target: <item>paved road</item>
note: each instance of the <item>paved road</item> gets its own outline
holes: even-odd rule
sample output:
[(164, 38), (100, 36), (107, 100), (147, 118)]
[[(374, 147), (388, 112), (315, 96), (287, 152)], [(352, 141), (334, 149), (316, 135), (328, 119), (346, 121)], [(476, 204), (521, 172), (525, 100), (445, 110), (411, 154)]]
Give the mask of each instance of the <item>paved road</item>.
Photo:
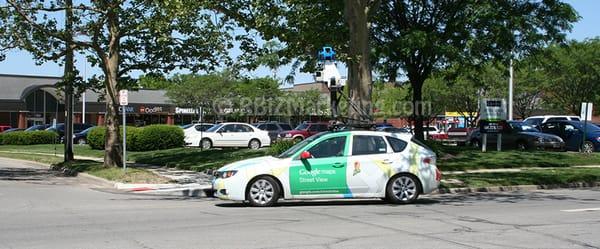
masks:
[(288, 202), (274, 208), (248, 208), (242, 205), (207, 199), (189, 199), (159, 196), (144, 196), (118, 193), (81, 178), (63, 178), (54, 176), (43, 169), (34, 169), (35, 165), (0, 158), (0, 248), (392, 248), (600, 248), (600, 189), (527, 192), (484, 194), (425, 196), (418, 204), (399, 206), (389, 205), (379, 201)]

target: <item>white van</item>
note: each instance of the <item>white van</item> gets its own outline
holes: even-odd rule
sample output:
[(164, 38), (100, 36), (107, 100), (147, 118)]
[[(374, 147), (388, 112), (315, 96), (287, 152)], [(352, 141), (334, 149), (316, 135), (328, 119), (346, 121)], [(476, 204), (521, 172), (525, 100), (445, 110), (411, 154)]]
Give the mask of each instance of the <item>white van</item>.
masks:
[(534, 127), (538, 127), (542, 124), (551, 121), (559, 121), (563, 120), (572, 121), (580, 121), (580, 118), (577, 116), (557, 115), (544, 115), (542, 116), (534, 116), (526, 118), (523, 122), (523, 124), (529, 125)]

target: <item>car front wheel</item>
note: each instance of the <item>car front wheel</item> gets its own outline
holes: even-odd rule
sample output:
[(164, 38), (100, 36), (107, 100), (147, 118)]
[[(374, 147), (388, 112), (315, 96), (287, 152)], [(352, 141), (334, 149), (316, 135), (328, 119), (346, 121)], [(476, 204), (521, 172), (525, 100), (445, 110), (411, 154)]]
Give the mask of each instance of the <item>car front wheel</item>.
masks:
[(260, 207), (268, 207), (272, 206), (277, 203), (280, 195), (280, 191), (278, 185), (272, 177), (262, 176), (255, 179), (251, 182), (249, 187), (246, 193), (246, 198), (251, 206)]
[(200, 143), (200, 147), (205, 150), (207, 150), (211, 148), (212, 146), (212, 142), (208, 139), (203, 139)]
[(415, 176), (404, 174), (400, 174), (402, 175), (397, 175), (392, 178), (387, 186), (386, 197), (390, 202), (397, 204), (406, 204), (413, 203), (418, 197), (421, 191), (419, 183)]

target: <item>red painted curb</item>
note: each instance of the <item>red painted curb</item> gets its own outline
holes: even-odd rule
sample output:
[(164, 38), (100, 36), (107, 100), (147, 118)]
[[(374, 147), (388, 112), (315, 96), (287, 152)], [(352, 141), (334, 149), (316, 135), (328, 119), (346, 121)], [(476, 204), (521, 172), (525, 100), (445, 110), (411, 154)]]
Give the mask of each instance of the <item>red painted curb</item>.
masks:
[(133, 188), (128, 191), (136, 192), (141, 191), (155, 190), (154, 188), (146, 187), (140, 187), (138, 188)]

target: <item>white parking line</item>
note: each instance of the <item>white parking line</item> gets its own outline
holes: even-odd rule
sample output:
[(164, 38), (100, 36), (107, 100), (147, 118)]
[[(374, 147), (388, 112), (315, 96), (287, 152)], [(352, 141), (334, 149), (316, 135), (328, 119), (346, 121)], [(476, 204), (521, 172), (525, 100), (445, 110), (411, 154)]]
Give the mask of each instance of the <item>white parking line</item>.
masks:
[(568, 212), (581, 212), (596, 211), (600, 211), (600, 208), (584, 208), (582, 209), (575, 209), (561, 210), (559, 211)]

